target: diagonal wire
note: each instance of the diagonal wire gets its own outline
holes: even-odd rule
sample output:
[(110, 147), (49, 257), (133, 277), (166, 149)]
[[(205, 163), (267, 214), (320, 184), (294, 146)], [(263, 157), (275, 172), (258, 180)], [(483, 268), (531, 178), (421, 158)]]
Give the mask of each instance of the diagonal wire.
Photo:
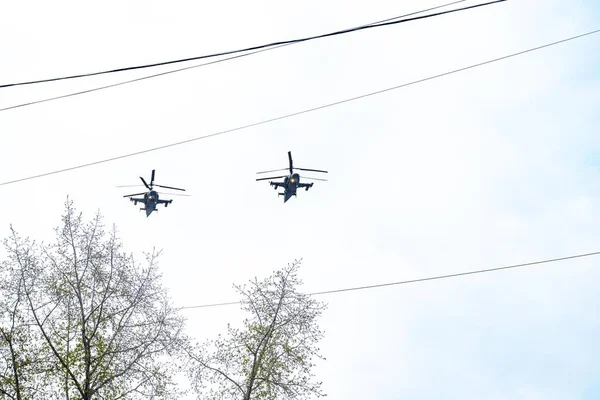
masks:
[[(288, 43), (262, 49), (243, 54), (191, 66), (176, 69), (124, 81), (80, 91), (52, 97), (19, 104), (2, 108), (0, 108), (0, 112), (34, 105), (57, 100), (81, 95), (99, 91), (154, 78), (201, 67), (237, 59), (287, 46), (293, 45), (298, 43)], [(417, 14), (445, 7), (458, 3), (466, 1), (467, 0), (461, 0), (434, 7), (387, 19), (349, 29), (354, 29), (387, 22)]]
[[(486, 273), (518, 268), (542, 264), (546, 264), (574, 259), (600, 255), (600, 251), (587, 253), (563, 257), (531, 262), (499, 267), (465, 272), (443, 275), (400, 281), (371, 285), (347, 288), (308, 293), (309, 296), (328, 294), (378, 288), (424, 282), (428, 281), (446, 279), (470, 275)], [(191, 306), (180, 307), (179, 310), (188, 309), (192, 309), (213, 307), (240, 304), (239, 300), (238, 302), (217, 303)]]
[(0, 84), (0, 88), (16, 86), (28, 85), (80, 78), (101, 75), (148, 68), (203, 59), (239, 53), (255, 50), (267, 48), (279, 45), (298, 43), (322, 38), (335, 36), (362, 30), (398, 24), (415, 20), (423, 19), (485, 6), (506, 1), (508, 0), (494, 0), (489, 2), (469, 6), (458, 9), (450, 10), (428, 15), (415, 17), (397, 21), (393, 21), (371, 24), (313, 36), (297, 39), (276, 42), (235, 50), (221, 52), (212, 54), (162, 62), (135, 66), (126, 67), (89, 73), (22, 82), (5, 84)]
[(600, 32), (600, 29), (596, 30), (539, 46), (493, 59), (435, 75), (377, 91), (307, 109), (300, 111), (230, 129), (169, 144), (155, 147), (114, 157), (83, 164), (27, 177), (17, 179), (0, 183), (1, 186), (34, 179), (101, 164), (156, 151), (189, 143), (196, 141), (229, 133), (285, 119), (334, 106), (380, 94), (453, 74), (507, 59), (563, 43), (587, 36)]

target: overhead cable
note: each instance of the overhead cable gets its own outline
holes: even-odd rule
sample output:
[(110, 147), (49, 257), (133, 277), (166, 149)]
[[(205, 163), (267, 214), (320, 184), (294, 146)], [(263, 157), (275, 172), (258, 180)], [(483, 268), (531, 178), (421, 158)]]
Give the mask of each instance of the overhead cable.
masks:
[(548, 47), (580, 38), (600, 32), (600, 29), (546, 44), (486, 61), (474, 64), (464, 67), (395, 86), (327, 104), (322, 105), (296, 112), (225, 130), (173, 143), (96, 161), (53, 171), (0, 183), (0, 186), (2, 186), (52, 175), (114, 161), (147, 153), (181, 145), (208, 138), (217, 136), (285, 119), (357, 100), (384, 93), (405, 87), (475, 68), (542, 49)]
[[(503, 270), (519, 268), (536, 265), (564, 261), (573, 259), (600, 255), (600, 251), (596, 252), (574, 255), (564, 257), (531, 262), (506, 266), (479, 270), (443, 275), (400, 281), (377, 284), (366, 286), (361, 286), (308, 293), (307, 295), (311, 296), (344, 292), (371, 289), (415, 283), (452, 278), (469, 275), (479, 274), (499, 271)], [(240, 304), (240, 301), (236, 302), (217, 303), (191, 306), (186, 306), (177, 308), (181, 310), (186, 309), (191, 309), (215, 307)]]
[[(5, 111), (62, 99), (86, 94), (145, 80), (188, 70), (241, 58), (279, 48), (293, 45), (298, 43), (292, 43), (279, 45), (221, 59), (191, 66), (176, 69), (137, 78), (84, 90), (38, 100), (28, 102), (2, 108), (0, 108), (0, 111)], [(383, 23), (389, 21), (395, 20), (445, 7), (466, 1), (467, 0), (459, 0), (457, 1), (434, 7), (429, 8), (395, 17), (382, 20), (359, 26), (360, 27)]]
[(506, 1), (508, 0), (495, 0), (489, 2), (474, 5), (452, 10), (444, 11), (432, 14), (394, 21), (385, 22), (357, 27), (298, 39), (279, 41), (261, 45), (235, 50), (227, 51), (206, 55), (142, 65), (125, 67), (114, 69), (88, 73), (29, 81), (5, 84), (0, 84), (0, 88), (16, 86), (28, 85), (80, 78), (128, 71), (155, 67), (209, 58), (227, 55), (262, 49), (275, 46), (289, 44), (297, 43), (345, 34), (361, 30), (393, 25), (411, 21), (423, 19), (485, 6)]

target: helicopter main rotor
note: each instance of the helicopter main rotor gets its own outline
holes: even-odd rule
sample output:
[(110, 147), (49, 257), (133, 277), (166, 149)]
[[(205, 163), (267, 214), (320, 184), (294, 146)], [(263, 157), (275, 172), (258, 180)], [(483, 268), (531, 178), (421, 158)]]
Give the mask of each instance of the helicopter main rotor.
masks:
[[(302, 168), (293, 166), (293, 162), (291, 154), (291, 151), (288, 151), (289, 167), (287, 168), (278, 169), (265, 171), (257, 172), (257, 174), (261, 174), (282, 171), (289, 171), (289, 176), (293, 175), (293, 171), (295, 170), (308, 171), (315, 172), (328, 173), (328, 171), (315, 169)], [(288, 176), (278, 176), (274, 177), (264, 178), (255, 179), (258, 181), (262, 180), (275, 179), (283, 178)], [(317, 178), (303, 177), (303, 179), (327, 181), (326, 179)]]
[[(156, 187), (167, 189), (182, 191), (186, 191), (185, 189), (168, 186), (160, 185), (154, 183), (155, 175), (155, 170), (152, 170), (151, 179), (149, 185), (144, 178), (140, 176), (140, 180), (142, 181), (144, 187), (146, 187), (149, 191), (153, 191), (155, 186)], [(141, 193), (132, 194), (123, 196), (124, 197), (129, 197), (141, 195), (146, 195), (146, 191)], [(164, 193), (158, 192), (158, 193), (170, 195), (187, 196), (191, 195), (184, 194), (168, 193)], [(119, 187), (132, 187), (143, 186), (141, 185), (127, 185), (123, 186), (116, 186)]]

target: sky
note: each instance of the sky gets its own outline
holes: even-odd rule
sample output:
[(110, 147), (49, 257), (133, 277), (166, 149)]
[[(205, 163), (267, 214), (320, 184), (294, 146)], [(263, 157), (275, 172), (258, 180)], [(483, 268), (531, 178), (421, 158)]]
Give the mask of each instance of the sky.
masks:
[[(140, 257), (143, 251), (162, 248), (161, 269), (175, 305), (189, 306), (238, 300), (231, 285), (266, 275), (301, 257), (302, 291), (311, 292), (419, 278), (600, 251), (600, 141), (598, 134), (600, 95), (600, 36), (594, 35), (467, 71), (295, 117), (117, 161), (0, 187), (3, 205), (0, 228), (6, 237), (10, 226), (39, 241), (51, 239), (68, 195), (88, 218), (100, 209), (107, 225), (115, 224), (127, 249)], [(85, 95), (0, 112), (0, 183), (229, 129), (416, 80), (600, 28), (600, 11), (594, 1), (510, 0), (490, 7), (304, 43)], [(480, 275), (320, 296), (329, 305), (320, 322), (326, 336), (320, 347), (325, 359), (314, 370), (330, 399), (597, 399), (600, 379), (598, 257)], [(137, 0), (90, 3), (59, 0), (51, 3), (39, 1), (2, 2), (0, 84), (188, 57), (348, 28), (442, 4), (431, 1), (349, 0), (279, 2), (271, 0), (206, 2)], [(0, 108), (173, 69), (164, 68), (0, 90)], [(328, 182), (320, 182), (284, 204), (267, 182), (255, 182), (256, 171), (287, 167), (287, 151), (291, 151), (296, 166), (329, 170)], [(122, 196), (131, 192), (114, 186), (139, 183), (139, 175), (148, 179), (156, 168), (156, 183), (186, 188), (192, 197), (175, 197), (172, 205), (147, 217)], [(202, 342), (244, 318), (235, 306), (184, 310), (190, 334)]]

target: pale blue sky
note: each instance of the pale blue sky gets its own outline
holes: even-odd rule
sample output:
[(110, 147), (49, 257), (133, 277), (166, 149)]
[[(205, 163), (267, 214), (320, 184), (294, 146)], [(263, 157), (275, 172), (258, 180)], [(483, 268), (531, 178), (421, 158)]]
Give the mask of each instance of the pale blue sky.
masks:
[[(600, 96), (600, 37), (596, 35), (491, 65), (326, 110), (162, 151), (77, 171), (2, 187), (3, 205), (0, 226), (6, 234), (9, 224), (38, 239), (50, 238), (67, 193), (88, 216), (100, 207), (109, 223), (116, 222), (129, 249), (138, 253), (155, 245), (164, 249), (163, 276), (177, 305), (191, 305), (236, 300), (230, 284), (265, 275), (298, 257), (306, 259), (301, 274), (308, 292), (423, 277), (600, 250), (600, 142), (598, 135)], [(1, 182), (227, 129), (395, 85), (600, 28), (600, 14), (594, 2), (511, 0), (485, 9), (299, 45), (89, 95), (0, 113)], [(326, 359), (316, 370), (330, 399), (592, 399), (600, 379), (598, 259), (588, 259), (491, 274), (321, 297), (330, 304), (321, 324), (327, 333), (321, 347)], [(214, 2), (105, 1), (98, 5), (66, 0), (50, 3), (39, 1), (0, 4), (1, 25), (0, 68), (1, 83), (184, 57), (353, 26), (441, 4), (436, 2), (375, 0), (365, 2), (344, 0), (291, 2), (237, 0)], [(286, 166), (286, 151), (292, 150), (296, 165), (330, 170), (330, 182), (320, 183), (284, 205), (267, 183), (254, 183), (255, 171)], [(176, 198), (174, 204), (147, 219), (114, 185), (132, 184), (156, 167), (157, 183), (186, 187), (194, 197)], [(138, 72), (109, 77), (0, 90), (0, 107), (143, 75)], [(190, 332), (201, 341), (223, 331), (226, 323), (242, 317), (235, 307), (187, 310)]]

